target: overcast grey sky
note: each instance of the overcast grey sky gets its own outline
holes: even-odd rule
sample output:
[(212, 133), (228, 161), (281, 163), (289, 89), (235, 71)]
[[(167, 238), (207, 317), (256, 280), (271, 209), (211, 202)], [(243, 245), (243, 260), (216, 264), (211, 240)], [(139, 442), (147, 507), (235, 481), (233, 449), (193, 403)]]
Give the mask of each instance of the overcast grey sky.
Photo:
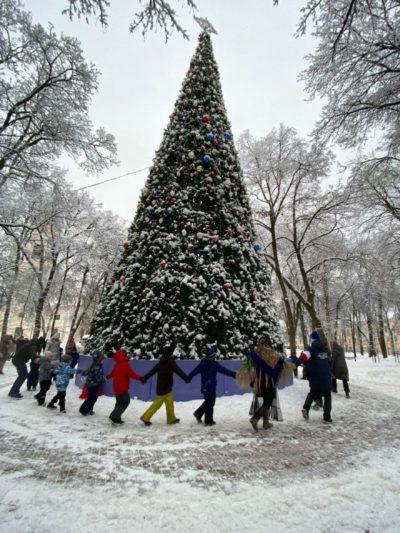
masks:
[[(43, 23), (51, 22), (57, 31), (76, 37), (80, 40), (86, 59), (94, 63), (101, 72), (99, 91), (93, 102), (91, 117), (96, 127), (102, 126), (116, 137), (120, 164), (99, 176), (87, 176), (67, 160), (62, 164), (69, 169), (69, 180), (79, 187), (149, 166), (160, 143), (196, 46), (200, 29), (187, 9), (181, 12), (180, 21), (190, 34), (190, 42), (175, 33), (166, 45), (163, 32), (148, 34), (144, 42), (142, 35), (129, 33), (128, 26), (134, 12), (139, 6), (138, 0), (112, 0), (109, 15), (109, 28), (105, 31), (93, 19), (89, 25), (78, 19), (71, 21), (60, 13), (66, 4), (65, 0), (25, 0), (25, 7), (32, 12), (34, 20)], [(225, 103), (235, 139), (247, 128), (254, 136), (262, 136), (282, 122), (297, 129), (300, 135), (308, 136), (319, 113), (320, 105), (316, 102), (307, 102), (303, 86), (298, 80), (299, 73), (305, 65), (304, 56), (312, 50), (315, 43), (310, 36), (295, 39), (294, 34), (304, 0), (282, 0), (279, 7), (273, 7), (271, 0), (198, 0), (199, 14), (207, 17), (219, 33), (213, 36), (214, 54), (219, 67)], [(92, 195), (106, 208), (124, 217), (130, 223), (133, 218), (140, 193), (148, 174), (144, 172), (89, 189)]]

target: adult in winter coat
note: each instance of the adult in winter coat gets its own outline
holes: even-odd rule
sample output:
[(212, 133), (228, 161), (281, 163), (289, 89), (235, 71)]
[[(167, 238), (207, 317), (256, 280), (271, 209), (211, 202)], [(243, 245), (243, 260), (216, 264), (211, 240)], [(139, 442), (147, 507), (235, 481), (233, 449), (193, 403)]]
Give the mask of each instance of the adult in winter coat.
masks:
[(161, 351), (161, 357), (159, 361), (142, 379), (143, 384), (152, 376), (157, 373), (156, 398), (140, 419), (142, 420), (145, 425), (151, 425), (150, 419), (161, 407), (165, 403), (167, 418), (167, 424), (173, 424), (177, 423), (181, 420), (175, 416), (172, 390), (173, 386), (173, 374), (176, 373), (183, 380), (187, 383), (190, 381), (189, 377), (181, 370), (172, 357), (175, 347), (167, 345), (163, 347)]
[(258, 422), (263, 417), (263, 428), (268, 429), (273, 426), (269, 421), (269, 414), (273, 401), (276, 397), (276, 387), (281, 373), (284, 367), (284, 359), (270, 347), (267, 337), (260, 337), (256, 347), (248, 351), (247, 355), (250, 359), (255, 372), (255, 379), (251, 384), (256, 398), (261, 397), (263, 401), (261, 406), (256, 405), (250, 422), (254, 430), (258, 432)]
[(47, 406), (47, 408), (52, 409), (56, 408), (55, 404), (58, 402), (59, 404), (61, 414), (66, 412), (65, 406), (66, 393), (70, 380), (71, 376), (78, 373), (82, 373), (83, 370), (73, 369), (69, 366), (71, 361), (69, 356), (63, 355), (60, 362), (58, 366), (54, 372), (55, 376), (55, 385), (58, 393), (54, 396)]
[(53, 375), (54, 366), (52, 362), (53, 356), (51, 352), (45, 352), (43, 356), (39, 359), (39, 382), (40, 390), (34, 397), (37, 401), (39, 406), (44, 405), (45, 401), (46, 395), (51, 386), (51, 382)]
[(21, 346), (14, 356), (12, 362), (17, 370), (18, 376), (15, 381), (10, 390), (8, 396), (14, 398), (18, 399), (23, 397), (20, 393), (20, 388), (26, 379), (28, 375), (27, 366), (26, 367), (27, 362), (38, 357), (39, 348), (37, 339), (32, 339), (30, 342), (22, 344)]
[(1, 339), (0, 344), (0, 374), (3, 374), (3, 369), (6, 362), (6, 361), (10, 359), (10, 354), (15, 348), (15, 342), (12, 336), (12, 335), (5, 334)]
[(70, 337), (67, 342), (66, 344), (65, 351), (66, 355), (69, 355), (71, 359), (71, 364), (69, 365), (73, 368), (77, 365), (80, 356), (77, 350), (76, 344), (74, 338)]
[(80, 407), (79, 412), (84, 416), (94, 414), (93, 408), (99, 396), (99, 389), (105, 380), (103, 370), (104, 355), (99, 351), (94, 351), (92, 355), (92, 363), (88, 370), (83, 371), (83, 375), (87, 376), (86, 383), (87, 397)]
[(345, 353), (343, 347), (339, 345), (337, 341), (331, 341), (331, 346), (332, 350), (331, 355), (331, 368), (333, 377), (332, 378), (332, 391), (337, 394), (337, 379), (342, 380), (343, 384), (343, 388), (345, 392), (347, 398), (350, 398), (350, 391), (348, 383), (349, 379), (349, 373), (345, 357)]
[(130, 404), (129, 385), (130, 379), (140, 381), (142, 377), (138, 374), (130, 367), (125, 350), (121, 349), (115, 352), (113, 357), (115, 364), (110, 374), (107, 375), (107, 379), (113, 378), (113, 387), (116, 400), (115, 406), (109, 417), (113, 424), (118, 425), (125, 423), (121, 420), (121, 416)]
[(302, 413), (303, 417), (307, 420), (309, 419), (309, 411), (314, 400), (318, 400), (322, 394), (323, 400), (323, 420), (326, 422), (332, 422), (331, 415), (331, 407), (332, 403), (331, 394), (331, 377), (330, 356), (327, 347), (323, 344), (317, 331), (313, 331), (310, 336), (311, 345), (299, 355), (299, 360), (306, 365), (308, 378), (310, 386), (310, 391), (307, 396), (303, 406)]
[(60, 338), (60, 334), (61, 333), (57, 332), (52, 335), (52, 336), (47, 342), (46, 344), (45, 351), (50, 351), (53, 355), (53, 360), (55, 361), (59, 361), (60, 359), (60, 345), (61, 343)]
[(197, 421), (201, 424), (203, 415), (204, 415), (204, 426), (210, 426), (214, 425), (213, 414), (216, 398), (217, 372), (234, 378), (236, 377), (236, 373), (225, 368), (215, 360), (215, 351), (211, 346), (207, 346), (203, 350), (204, 359), (190, 372), (188, 376), (190, 380), (196, 375), (200, 373), (201, 375), (201, 391), (204, 397), (204, 401), (200, 406), (193, 414)]

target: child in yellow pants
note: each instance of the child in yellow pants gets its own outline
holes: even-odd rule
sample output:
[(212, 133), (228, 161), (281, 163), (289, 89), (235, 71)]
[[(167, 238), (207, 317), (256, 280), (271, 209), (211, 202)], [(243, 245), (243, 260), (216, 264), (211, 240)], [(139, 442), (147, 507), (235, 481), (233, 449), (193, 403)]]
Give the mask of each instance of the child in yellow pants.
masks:
[(172, 357), (175, 347), (173, 346), (164, 346), (161, 351), (162, 355), (158, 363), (146, 374), (140, 380), (144, 383), (152, 376), (157, 373), (157, 383), (156, 392), (157, 396), (150, 406), (140, 418), (146, 426), (151, 425), (150, 419), (161, 407), (165, 403), (167, 418), (167, 424), (172, 424), (179, 423), (180, 419), (175, 416), (172, 390), (173, 384), (173, 374), (175, 373), (179, 376), (187, 383), (190, 381), (189, 377), (180, 369)]

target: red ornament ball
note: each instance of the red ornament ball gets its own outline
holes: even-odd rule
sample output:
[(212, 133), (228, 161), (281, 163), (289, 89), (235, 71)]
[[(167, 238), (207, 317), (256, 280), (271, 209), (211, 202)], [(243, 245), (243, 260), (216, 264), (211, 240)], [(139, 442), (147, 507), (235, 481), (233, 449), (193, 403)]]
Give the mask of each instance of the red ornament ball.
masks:
[(124, 242), (126, 243), (123, 243), (123, 248), (126, 250), (128, 250), (129, 246), (128, 242)]
[(193, 267), (190, 265), (189, 264), (186, 268), (187, 272), (190, 273), (193, 271)]
[(236, 264), (236, 260), (234, 259), (229, 259), (228, 262), (229, 266), (235, 266)]
[(223, 286), (224, 289), (228, 291), (229, 290), (233, 287), (232, 286), (230, 283), (225, 283)]
[(203, 115), (202, 119), (201, 119), (203, 123), (209, 123), (209, 116), (207, 115)]

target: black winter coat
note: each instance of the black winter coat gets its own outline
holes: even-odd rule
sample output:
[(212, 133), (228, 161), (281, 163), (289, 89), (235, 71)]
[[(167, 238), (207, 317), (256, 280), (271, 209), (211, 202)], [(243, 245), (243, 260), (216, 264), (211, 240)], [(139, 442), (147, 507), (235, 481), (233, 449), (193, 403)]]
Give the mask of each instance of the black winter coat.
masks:
[(166, 395), (172, 391), (173, 383), (173, 374), (175, 373), (182, 378), (186, 382), (190, 382), (189, 378), (179, 367), (171, 356), (165, 356), (163, 355), (158, 363), (147, 373), (143, 376), (143, 380), (147, 380), (157, 372), (157, 381), (156, 394), (160, 396)]
[(13, 363), (16, 365), (26, 363), (31, 359), (38, 355), (38, 346), (37, 342), (31, 341), (30, 342), (24, 343), (17, 351), (13, 358)]
[(337, 344), (332, 346), (332, 357), (331, 361), (332, 369), (332, 373), (336, 379), (344, 380), (349, 381), (349, 374), (347, 364), (345, 359), (345, 355), (343, 347)]

